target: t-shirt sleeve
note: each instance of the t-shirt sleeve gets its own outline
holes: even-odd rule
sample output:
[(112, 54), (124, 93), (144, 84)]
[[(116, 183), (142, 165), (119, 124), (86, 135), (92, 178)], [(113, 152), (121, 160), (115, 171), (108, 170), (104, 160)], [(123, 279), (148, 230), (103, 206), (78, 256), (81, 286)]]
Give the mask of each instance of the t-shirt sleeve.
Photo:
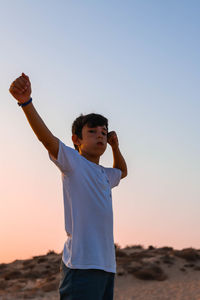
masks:
[(108, 178), (108, 181), (109, 179), (111, 189), (118, 185), (120, 181), (122, 173), (120, 169), (114, 168), (105, 168), (104, 166), (104, 169)]
[(59, 148), (57, 160), (55, 160), (53, 156), (48, 152), (50, 160), (59, 168), (62, 173), (67, 173), (73, 171), (78, 166), (80, 157), (79, 158), (80, 154), (76, 150), (70, 147), (66, 146), (63, 142), (59, 140)]

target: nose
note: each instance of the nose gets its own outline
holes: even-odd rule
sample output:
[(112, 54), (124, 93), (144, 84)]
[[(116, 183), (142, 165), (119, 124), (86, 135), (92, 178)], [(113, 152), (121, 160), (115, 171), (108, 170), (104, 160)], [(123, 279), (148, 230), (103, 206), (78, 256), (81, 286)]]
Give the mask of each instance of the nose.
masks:
[(103, 133), (102, 134), (102, 129), (99, 129), (97, 132), (97, 137), (100, 138), (104, 138), (105, 137)]
[(103, 139), (103, 135), (102, 134), (98, 134), (97, 138), (99, 139)]

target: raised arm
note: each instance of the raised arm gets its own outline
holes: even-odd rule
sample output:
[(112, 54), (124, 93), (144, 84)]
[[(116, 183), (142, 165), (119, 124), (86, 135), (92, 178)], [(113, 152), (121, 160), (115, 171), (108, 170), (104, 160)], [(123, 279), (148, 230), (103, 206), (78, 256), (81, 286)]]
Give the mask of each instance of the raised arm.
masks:
[[(47, 127), (36, 110), (31, 101), (30, 103), (25, 106), (21, 106), (31, 127), (38, 138), (39, 140), (45, 147), (54, 158), (57, 159), (58, 152), (59, 146), (59, 142), (58, 138), (55, 137)], [(31, 84), (28, 76), (27, 76), (23, 73), (22, 72), (22, 76), (18, 77), (11, 85), (9, 90), (13, 97), (20, 103), (25, 103), (30, 99), (31, 95)]]
[(119, 144), (117, 135), (115, 131), (112, 131), (108, 133), (108, 137), (107, 140), (111, 147), (112, 147), (113, 157), (113, 168), (121, 169), (122, 173), (121, 179), (127, 176), (128, 172), (127, 171), (127, 166), (125, 160), (122, 155), (119, 148)]

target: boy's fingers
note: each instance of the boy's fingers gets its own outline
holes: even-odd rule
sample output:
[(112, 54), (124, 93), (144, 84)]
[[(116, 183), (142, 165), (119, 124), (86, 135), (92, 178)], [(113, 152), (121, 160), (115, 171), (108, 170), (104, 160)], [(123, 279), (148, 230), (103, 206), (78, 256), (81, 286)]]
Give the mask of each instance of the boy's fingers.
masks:
[(26, 79), (21, 76), (22, 77), (17, 78), (14, 82), (14, 85), (15, 87), (24, 89), (26, 86), (26, 81), (27, 83)]
[(112, 131), (108, 133), (108, 138), (112, 138), (116, 136), (116, 135), (115, 131)]
[(111, 131), (107, 134), (110, 135), (115, 134), (115, 131)]
[(25, 86), (28, 81), (26, 80), (28, 79), (26, 79), (22, 76), (20, 76), (19, 79), (20, 83), (24, 84)]
[(26, 75), (24, 74), (26, 73), (22, 73), (22, 77), (29, 81), (29, 77)]
[(16, 87), (17, 86), (11, 85), (9, 90), (11, 94), (14, 94), (18, 93), (19, 94), (23, 93), (23, 90)]

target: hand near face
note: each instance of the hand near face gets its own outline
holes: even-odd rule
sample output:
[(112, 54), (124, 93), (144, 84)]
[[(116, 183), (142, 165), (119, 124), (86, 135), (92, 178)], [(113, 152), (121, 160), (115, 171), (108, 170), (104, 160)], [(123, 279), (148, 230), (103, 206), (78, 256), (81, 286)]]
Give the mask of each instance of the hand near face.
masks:
[(108, 133), (107, 137), (107, 141), (110, 145), (112, 148), (117, 148), (119, 145), (118, 139), (117, 135), (115, 131), (112, 131)]

